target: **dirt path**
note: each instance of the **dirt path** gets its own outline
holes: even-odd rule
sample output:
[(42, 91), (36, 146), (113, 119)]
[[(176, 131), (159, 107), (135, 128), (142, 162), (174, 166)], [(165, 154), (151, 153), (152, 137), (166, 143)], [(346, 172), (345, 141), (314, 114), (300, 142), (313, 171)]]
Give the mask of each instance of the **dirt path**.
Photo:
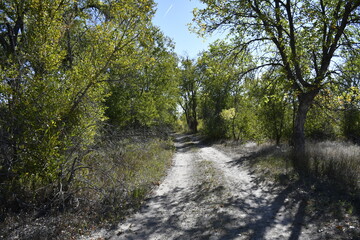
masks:
[(273, 189), (260, 183), (250, 172), (247, 168), (236, 164), (236, 159), (229, 157), (213, 147), (199, 145), (195, 140), (185, 136), (177, 137), (176, 145), (177, 149), (174, 159), (174, 164), (166, 178), (140, 212), (128, 218), (126, 222), (118, 226), (118, 228), (111, 231), (104, 230), (94, 234), (90, 239), (104, 238), (109, 239), (162, 239), (166, 240), (171, 239), (290, 239), (309, 239), (311, 226), (304, 226), (303, 212), (305, 201), (292, 201), (287, 198), (290, 189)]

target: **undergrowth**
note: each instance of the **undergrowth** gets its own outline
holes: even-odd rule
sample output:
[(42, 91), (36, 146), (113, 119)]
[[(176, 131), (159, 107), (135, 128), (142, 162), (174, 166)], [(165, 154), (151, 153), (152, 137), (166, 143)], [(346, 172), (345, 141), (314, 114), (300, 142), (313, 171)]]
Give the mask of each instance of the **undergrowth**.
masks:
[(79, 184), (87, 187), (87, 191), (83, 194), (82, 199), (94, 202), (93, 207), (100, 211), (100, 216), (104, 216), (110, 221), (113, 217), (115, 221), (117, 218), (122, 216), (124, 211), (138, 207), (153, 185), (157, 185), (171, 163), (171, 158), (174, 148), (171, 142), (157, 139), (153, 139), (146, 141), (141, 141), (135, 142), (128, 139), (116, 143), (110, 142), (89, 156), (87, 160), (89, 168), (93, 170), (81, 175), (86, 177), (78, 178)]
[(310, 159), (311, 168), (309, 172), (318, 179), (329, 182), (337, 189), (359, 199), (360, 199), (360, 147), (351, 143), (337, 142), (322, 142), (318, 143), (311, 143), (307, 144), (306, 151), (307, 158)]
[(301, 179), (296, 173), (291, 163), (291, 148), (287, 146), (277, 147), (266, 146), (264, 147), (259, 147), (249, 162), (251, 166), (267, 179), (286, 186), (293, 184), (297, 190), (306, 192), (310, 203), (314, 203), (308, 205), (308, 211), (336, 219), (343, 219), (347, 216), (355, 214), (359, 214), (360, 190), (360, 146), (348, 143), (327, 141), (329, 142), (308, 142), (306, 146), (306, 156), (310, 161), (310, 169), (308, 169), (309, 175), (307, 179)]
[(3, 212), (0, 224), (0, 239), (71, 239), (78, 234), (85, 234), (95, 228), (110, 226), (118, 222), (132, 210), (138, 208), (144, 199), (154, 186), (158, 185), (171, 163), (172, 156), (175, 149), (170, 139), (135, 137), (119, 138), (115, 136), (102, 138), (82, 160), (82, 164), (78, 166), (79, 172), (75, 177), (67, 196), (66, 205), (61, 210), (57, 209), (43, 210), (36, 209), (17, 212)]
[(253, 159), (256, 160), (251, 164), (255, 167), (262, 172), (263, 175), (273, 181), (278, 182), (281, 184), (285, 184), (289, 182), (290, 178), (295, 178), (293, 167), (289, 158), (289, 150), (285, 148), (275, 147), (271, 147), (267, 146), (264, 148), (260, 148), (260, 153), (262, 152), (266, 154), (261, 154)]
[[(349, 143), (339, 142), (308, 142), (306, 146), (306, 156), (310, 161), (310, 165), (308, 170), (310, 179), (306, 179), (320, 183), (332, 185), (332, 189), (337, 191), (360, 199), (360, 146)], [(273, 180), (277, 180), (282, 179), (285, 174), (288, 178), (299, 179), (291, 163), (291, 148), (287, 146), (276, 147), (272, 146), (266, 146), (264, 147), (259, 147), (252, 155), (252, 159), (251, 164), (261, 170), (269, 177)]]
[[(279, 147), (267, 145), (259, 146), (247, 153), (245, 157), (240, 158), (240, 162), (247, 162), (251, 169), (255, 170), (258, 181), (264, 181), (271, 185), (274, 182), (286, 189), (291, 189), (289, 196), (295, 199), (296, 202), (306, 201), (304, 212), (306, 212), (308, 221), (316, 225), (322, 226), (318, 231), (328, 235), (327, 239), (360, 239), (360, 225), (359, 221), (360, 209), (360, 146), (349, 143), (337, 142), (308, 142), (306, 148), (306, 156), (310, 161), (310, 165), (308, 170), (309, 174), (306, 178), (300, 178), (291, 164), (292, 148), (284, 145)], [(241, 149), (247, 149), (242, 146)]]

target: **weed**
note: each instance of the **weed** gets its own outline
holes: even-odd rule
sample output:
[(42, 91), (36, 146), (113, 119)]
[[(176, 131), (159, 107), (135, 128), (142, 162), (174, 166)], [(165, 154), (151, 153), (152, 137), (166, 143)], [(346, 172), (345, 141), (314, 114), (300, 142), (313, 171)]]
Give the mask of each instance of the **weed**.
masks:
[(200, 170), (196, 173), (196, 178), (198, 182), (196, 190), (197, 194), (197, 201), (202, 202), (209, 204), (216, 202), (218, 202), (214, 199), (223, 199), (226, 195), (224, 177), (221, 171), (220, 171), (215, 167), (214, 163), (208, 160), (202, 160), (195, 163), (196, 169)]
[(310, 158), (310, 172), (317, 178), (331, 182), (339, 190), (354, 196), (360, 197), (360, 147), (353, 144), (341, 142), (321, 142), (319, 143), (308, 143), (306, 147), (306, 153), (309, 160)]
[(257, 150), (252, 154), (253, 160), (250, 164), (262, 174), (266, 178), (270, 180), (282, 184), (280, 185), (285, 185), (289, 183), (291, 179), (296, 177), (294, 171), (293, 167), (290, 160), (290, 150), (288, 146), (280, 146), (282, 147), (274, 146), (269, 146), (265, 144), (265, 145), (257, 147)]
[(128, 209), (139, 206), (141, 202), (154, 185), (154, 183), (159, 181), (164, 175), (171, 162), (171, 157), (174, 149), (171, 142), (157, 139), (140, 142), (131, 141), (128, 139), (116, 143), (112, 142), (91, 155), (88, 160), (88, 167), (93, 170), (88, 173), (86, 177), (79, 180), (79, 184), (92, 189), (94, 194), (87, 196), (87, 199), (93, 199), (98, 211), (103, 212), (115, 220), (123, 215)]
[[(112, 136), (101, 140), (82, 160), (81, 165), (77, 166), (79, 170), (68, 192), (69, 200), (62, 213), (53, 210), (40, 217), (36, 217), (37, 213), (8, 213), (0, 226), (0, 236), (11, 239), (19, 237), (26, 239), (71, 239), (78, 234), (85, 234), (95, 228), (106, 226), (116, 223), (132, 210), (138, 208), (155, 183), (159, 182), (166, 172), (171, 163), (174, 146), (170, 140), (163, 140), (156, 138), (117, 138)], [(19, 226), (15, 228), (11, 226)]]
[[(360, 199), (360, 147), (351, 143), (339, 142), (308, 142), (306, 146), (306, 157), (310, 160), (309, 171), (312, 178), (317, 180), (317, 182), (329, 185), (333, 190), (337, 190), (354, 198)], [(279, 148), (273, 147), (269, 147), (261, 148), (261, 146), (253, 153), (248, 158), (253, 160), (249, 163), (256, 168), (261, 170), (262, 173), (273, 180), (281, 182), (283, 178), (297, 178), (291, 163), (291, 150), (288, 146), (283, 146)]]

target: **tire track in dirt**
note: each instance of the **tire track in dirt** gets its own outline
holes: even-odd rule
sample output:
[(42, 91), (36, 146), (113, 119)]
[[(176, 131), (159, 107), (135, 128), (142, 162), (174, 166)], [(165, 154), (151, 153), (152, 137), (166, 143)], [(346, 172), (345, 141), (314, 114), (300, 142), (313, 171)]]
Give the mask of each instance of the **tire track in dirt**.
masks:
[(167, 176), (139, 212), (130, 217), (115, 229), (110, 231), (102, 230), (85, 239), (97, 239), (101, 238), (110, 239), (157, 239), (161, 240), (176, 239), (223, 239), (311, 239), (302, 224), (302, 213), (298, 210), (300, 203), (288, 201), (287, 197), (291, 189), (272, 189), (258, 182), (255, 176), (251, 175), (248, 169), (235, 165), (235, 159), (229, 157), (215, 148), (198, 144), (195, 139), (184, 136), (179, 136), (176, 141), (177, 152), (174, 157), (174, 163)]

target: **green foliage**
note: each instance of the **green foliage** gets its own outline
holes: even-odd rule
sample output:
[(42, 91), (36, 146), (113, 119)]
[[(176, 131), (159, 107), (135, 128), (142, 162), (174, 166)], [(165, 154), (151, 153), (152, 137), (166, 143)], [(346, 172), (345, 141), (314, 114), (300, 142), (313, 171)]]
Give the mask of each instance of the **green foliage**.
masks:
[(173, 52), (173, 46), (170, 40), (165, 37), (157, 28), (153, 27), (148, 32), (147, 38), (141, 43), (142, 47), (138, 49), (136, 53), (130, 56), (131, 58), (126, 65), (122, 62), (116, 64), (117, 67), (111, 70), (110, 77), (112, 81), (108, 83), (113, 94), (106, 99), (106, 114), (109, 118), (110, 123), (122, 127), (138, 127), (143, 126), (150, 127), (156, 125), (173, 125), (175, 121), (176, 115), (177, 91), (177, 78), (176, 73), (177, 59)]
[[(0, 172), (1, 194), (6, 197), (0, 200), (2, 207), (20, 198), (28, 204), (37, 204), (53, 199), (53, 205), (64, 203), (63, 194), (70, 195), (73, 181), (82, 168), (89, 149), (93, 144), (100, 123), (106, 119), (104, 101), (110, 96), (123, 97), (121, 92), (108, 82), (116, 81), (135, 86), (126, 90), (131, 93), (134, 87), (139, 94), (126, 99), (128, 101), (136, 100), (132, 107), (136, 110), (138, 122), (143, 125), (151, 125), (158, 120), (170, 124), (173, 120), (176, 99), (176, 86), (172, 77), (177, 58), (163, 45), (168, 43), (158, 29), (152, 27), (151, 20), (154, 13), (154, 2), (150, 0), (110, 1), (54, 1), (2, 1), (0, 5), (0, 47), (1, 51), (0, 60)], [(129, 73), (136, 74), (129, 83), (122, 81)], [(141, 84), (133, 83), (139, 75)], [(128, 106), (123, 102), (115, 102), (120, 106)], [(159, 70), (168, 69), (166, 73)], [(124, 111), (119, 114), (128, 114)]]
[(360, 64), (359, 57), (359, 51), (354, 52), (354, 51), (349, 51), (347, 61), (344, 66), (341, 77), (338, 79), (339, 85), (336, 92), (338, 96), (338, 100), (341, 107), (340, 108), (343, 112), (341, 124), (342, 132), (347, 139), (352, 141), (356, 143), (360, 143), (360, 111), (359, 107), (360, 101), (360, 96), (359, 92), (360, 86), (360, 81), (359, 70)]
[[(123, 217), (126, 212), (131, 208), (138, 207), (154, 185), (157, 185), (166, 172), (171, 163), (174, 146), (170, 140), (163, 140), (156, 138), (152, 139), (140, 138), (124, 138), (119, 141), (117, 135), (121, 136), (123, 134), (114, 132), (113, 134), (102, 139), (98, 146), (98, 150), (88, 154), (84, 162), (85, 167), (81, 175), (75, 179), (75, 183), (84, 188), (90, 189), (77, 196), (88, 200), (84, 204), (89, 204), (92, 209), (99, 215), (107, 215), (109, 220), (116, 220)], [(94, 214), (94, 217), (100, 217)]]
[(337, 135), (336, 130), (337, 126), (336, 125), (336, 121), (334, 124), (334, 119), (332, 119), (332, 115), (329, 120), (329, 114), (327, 110), (322, 108), (313, 106), (311, 110), (309, 111), (307, 120), (306, 124), (306, 128), (305, 132), (307, 137), (313, 140), (317, 140), (321, 141), (328, 140), (332, 140), (336, 139)]
[(290, 86), (289, 88), (284, 81), (284, 75), (276, 68), (262, 74), (262, 77), (249, 86), (250, 90), (250, 94), (254, 100), (257, 106), (258, 119), (261, 126), (261, 130), (266, 138), (271, 140), (275, 140), (276, 144), (279, 144), (282, 138), (291, 139), (292, 115), (294, 110), (292, 104), (293, 99)]
[(236, 68), (232, 63), (232, 59), (226, 57), (231, 48), (231, 46), (223, 42), (218, 42), (212, 45), (211, 44), (209, 51), (202, 53), (202, 56), (198, 60), (197, 66), (201, 81), (202, 93), (201, 112), (201, 116), (204, 122), (204, 130), (207, 135), (212, 138), (221, 138), (226, 136), (227, 129), (226, 126), (226, 121), (221, 116), (222, 111), (228, 108), (230, 100), (231, 91), (236, 82), (236, 75), (238, 72)]
[(231, 138), (235, 140), (244, 142), (251, 140), (260, 141), (265, 137), (262, 133), (261, 125), (259, 123), (258, 110), (257, 106), (254, 101), (249, 98), (249, 96), (243, 96), (239, 95), (234, 97), (235, 99), (235, 103), (233, 108), (222, 110), (221, 115), (222, 119), (226, 122), (224, 124), (226, 131), (226, 137)]
[(351, 108), (345, 110), (342, 123), (343, 133), (346, 138), (356, 143), (360, 143), (360, 110), (358, 109)]
[(196, 65), (192, 60), (188, 59), (184, 59), (180, 62), (182, 64), (179, 75), (180, 81), (179, 79), (180, 97), (180, 105), (183, 111), (184, 111), (184, 115), (186, 119), (187, 127), (190, 132), (196, 133), (198, 130), (198, 107), (200, 87), (200, 77), (199, 72), (197, 72)]

